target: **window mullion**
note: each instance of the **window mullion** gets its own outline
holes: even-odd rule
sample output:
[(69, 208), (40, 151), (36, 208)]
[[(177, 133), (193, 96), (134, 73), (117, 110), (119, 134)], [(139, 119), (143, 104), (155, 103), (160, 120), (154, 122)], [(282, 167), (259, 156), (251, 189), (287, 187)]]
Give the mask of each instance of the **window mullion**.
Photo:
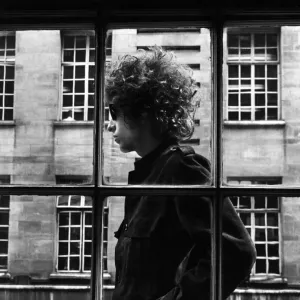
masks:
[(102, 151), (102, 127), (100, 123), (102, 120), (104, 106), (103, 99), (104, 79), (103, 75), (105, 70), (105, 44), (106, 24), (102, 22), (99, 17), (99, 21), (96, 25), (95, 46), (95, 74), (94, 81), (95, 79), (94, 114), (94, 174), (93, 172), (95, 191), (93, 199), (92, 218), (92, 257), (91, 280), (91, 299), (99, 300), (102, 299), (103, 271), (102, 258), (103, 224), (103, 208), (105, 200), (104, 196), (101, 193), (101, 188), (97, 187), (102, 183), (102, 158), (103, 160)]
[(211, 229), (212, 235), (211, 239), (212, 245), (212, 253), (211, 292), (211, 299), (213, 300), (222, 299), (222, 268), (221, 264), (222, 260), (221, 256), (222, 252), (222, 217), (223, 195), (221, 191), (222, 181), (222, 134), (223, 112), (223, 79), (222, 75), (223, 61), (223, 40), (224, 22), (217, 13), (214, 24), (214, 28), (212, 32), (212, 63), (213, 77), (213, 100), (212, 98), (213, 106), (213, 123), (214, 121), (213, 130), (213, 143), (214, 147), (213, 149), (215, 154), (214, 159), (215, 182), (216, 192), (212, 198), (213, 202), (212, 209), (212, 231)]

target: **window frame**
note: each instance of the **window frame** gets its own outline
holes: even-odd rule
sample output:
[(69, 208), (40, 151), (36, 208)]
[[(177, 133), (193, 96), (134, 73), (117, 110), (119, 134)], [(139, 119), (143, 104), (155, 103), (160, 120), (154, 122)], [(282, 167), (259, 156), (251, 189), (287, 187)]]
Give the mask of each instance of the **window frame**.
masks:
[[(281, 83), (281, 54), (280, 50), (281, 46), (280, 30), (280, 26), (275, 27), (263, 26), (258, 27), (250, 27), (226, 28), (224, 40), (224, 73), (226, 77), (226, 83), (224, 87), (225, 92), (224, 92), (225, 116), (224, 120), (228, 122), (236, 122), (240, 123), (249, 122), (261, 122), (265, 123), (272, 122), (277, 122), (281, 120), (281, 95), (280, 91)], [(255, 104), (255, 91), (254, 87), (256, 78), (255, 73), (255, 68), (258, 64), (265, 67), (270, 65), (277, 66), (277, 92), (276, 90), (277, 98), (277, 114), (276, 119), (268, 119), (268, 113), (265, 114), (265, 119), (256, 119), (255, 114), (255, 108), (257, 107)], [(229, 96), (230, 92), (229, 85), (229, 66), (235, 66), (239, 67), (245, 65), (250, 65), (250, 78), (251, 84), (250, 89), (250, 119), (242, 119), (240, 114), (243, 110), (243, 106), (239, 103), (237, 106), (233, 106), (238, 109), (236, 110), (229, 109)], [(256, 61), (253, 59), (254, 55), (254, 34), (272, 34), (272, 33), (277, 35), (277, 60), (271, 61), (264, 60), (262, 61)], [(250, 60), (229, 60), (228, 45), (227, 43), (229, 34), (243, 35), (248, 33), (250, 36)], [(261, 106), (266, 112), (269, 106), (276, 107), (273, 105), (268, 105), (266, 98), (268, 92), (265, 87), (264, 96), (266, 101), (264, 106)], [(238, 119), (229, 119), (229, 111), (234, 112), (238, 112)], [(264, 81), (268, 80), (267, 74), (265, 74)], [(242, 94), (239, 90), (237, 96)], [(240, 75), (237, 80), (242, 80)], [(249, 110), (244, 110), (248, 112)]]
[(102, 266), (101, 262), (102, 248), (102, 215), (105, 198), (109, 196), (123, 196), (129, 194), (141, 195), (146, 193), (150, 195), (192, 195), (196, 196), (205, 195), (212, 197), (212, 276), (211, 284), (212, 290), (211, 300), (221, 299), (221, 234), (222, 226), (221, 221), (222, 203), (221, 199), (228, 196), (241, 195), (271, 195), (300, 197), (300, 186), (272, 186), (238, 187), (228, 186), (222, 182), (222, 138), (223, 116), (223, 80), (222, 75), (223, 53), (223, 29), (234, 24), (253, 24), (253, 21), (262, 24), (268, 22), (275, 25), (279, 22), (292, 24), (300, 22), (300, 9), (285, 13), (282, 8), (278, 8), (278, 14), (258, 11), (245, 12), (239, 11), (231, 12), (219, 7), (210, 10), (172, 10), (162, 11), (161, 9), (153, 10), (110, 11), (104, 18), (101, 12), (93, 10), (86, 12), (65, 12), (63, 19), (60, 13), (46, 12), (47, 18), (46, 22), (37, 10), (36, 13), (24, 11), (20, 14), (9, 14), (10, 19), (7, 25), (0, 27), (5, 29), (24, 26), (24, 16), (28, 18), (26, 28), (54, 28), (61, 27), (63, 23), (67, 26), (77, 28), (83, 24), (96, 25), (96, 76), (95, 99), (103, 99), (103, 72), (105, 64), (105, 33), (108, 23), (132, 25), (139, 26), (139, 20), (143, 19), (143, 26), (157, 24), (169, 26), (172, 24), (176, 26), (185, 20), (189, 20), (188, 24), (195, 25), (200, 18), (209, 25), (212, 31), (212, 73), (213, 85), (212, 91), (213, 113), (213, 133), (212, 137), (213, 151), (213, 173), (214, 181), (213, 186), (108, 186), (102, 181), (101, 156), (102, 142), (102, 129), (100, 121), (104, 111), (103, 101), (95, 101), (94, 143), (94, 184), (82, 186), (74, 185), (47, 186), (39, 185), (0, 185), (0, 195), (64, 195), (75, 194), (91, 196), (94, 198), (93, 213), (93, 251), (92, 258), (91, 299), (101, 300), (102, 290)]
[[(255, 233), (255, 229), (261, 227), (268, 228), (267, 221), (263, 226), (255, 224), (255, 216), (262, 213), (266, 215), (266, 217), (268, 213), (277, 213), (277, 226), (269, 226), (272, 227), (276, 227), (278, 230), (278, 239), (273, 243), (273, 241), (270, 242), (268, 238), (263, 242), (256, 243), (259, 244), (267, 245), (270, 244), (278, 244), (278, 263), (279, 273), (256, 273), (256, 265), (252, 268), (249, 280), (252, 281), (267, 280), (271, 280), (275, 278), (284, 278), (282, 273), (283, 269), (282, 236), (282, 201), (281, 197), (276, 197), (278, 208), (256, 208), (254, 204), (256, 200), (254, 196), (250, 196), (250, 208), (242, 208), (238, 205), (237, 207), (233, 201), (232, 202), (237, 212), (240, 217), (240, 213), (250, 213), (250, 224), (244, 226), (249, 227), (251, 238), (256, 246)], [(267, 185), (278, 184), (282, 184), (282, 177), (261, 177), (259, 176), (247, 177), (239, 176), (235, 177), (227, 176), (227, 182), (232, 182), (231, 185), (243, 185), (243, 182), (248, 182), (252, 185), (256, 185), (255, 181), (256, 182), (263, 181), (268, 182)], [(266, 251), (264, 259), (266, 263), (266, 271), (267, 267), (269, 256)], [(238, 195), (237, 198), (241, 198)], [(237, 199), (239, 201), (237, 204), (241, 202)]]
[[(67, 195), (69, 196), (63, 195), (68, 198), (68, 205), (59, 205), (59, 197), (62, 196), (57, 196), (56, 212), (57, 220), (57, 230), (56, 249), (57, 247), (56, 255), (56, 264), (55, 271), (58, 273), (73, 274), (71, 273), (81, 274), (90, 273), (92, 270), (84, 270), (85, 260), (85, 256), (84, 252), (85, 246), (85, 228), (92, 228), (92, 224), (90, 225), (85, 224), (86, 214), (92, 214), (92, 205), (85, 205), (85, 196), (80, 196), (80, 205), (71, 205), (70, 200), (73, 195)], [(71, 270), (68, 266), (68, 270), (61, 270), (58, 268), (59, 264), (59, 257), (62, 257), (59, 254), (59, 245), (61, 240), (59, 238), (61, 225), (60, 227), (60, 217), (61, 213), (80, 213), (80, 226), (75, 226), (80, 228), (80, 239), (79, 244), (80, 242), (79, 265), (79, 270)], [(70, 262), (69, 261), (71, 256), (68, 250), (67, 255), (61, 255), (67, 258), (67, 265), (70, 266)], [(62, 226), (65, 228), (69, 228), (69, 231), (71, 231), (71, 228), (76, 227), (69, 224), (69, 226)], [(68, 237), (68, 244), (74, 240)]]
[[(14, 121), (14, 103), (15, 75), (15, 67), (16, 47), (16, 32), (12, 30), (10, 31), (0, 31), (0, 37), (5, 37), (5, 43), (7, 46), (7, 37), (9, 36), (13, 36), (14, 38), (15, 46), (13, 51), (15, 52), (14, 56), (10, 59), (8, 60), (4, 59), (2, 62), (0, 59), (0, 66), (3, 66), (3, 79), (1, 80), (3, 83), (2, 104), (0, 108), (2, 111), (2, 113), (0, 113), (0, 122), (10, 122)], [(7, 67), (9, 67), (13, 68), (14, 72), (13, 73), (13, 78), (9, 78), (9, 82), (13, 82), (13, 93), (9, 93), (9, 94), (4, 93), (5, 90), (4, 85), (7, 79), (6, 76), (6, 71)], [(12, 97), (13, 102), (12, 106), (5, 106), (6, 100), (3, 99), (7, 97), (5, 96), (8, 95)], [(5, 119), (5, 110), (9, 110), (12, 111), (12, 118), (10, 119)], [(7, 50), (5, 46), (4, 51), (5, 54)]]
[[(64, 69), (69, 66), (73, 68), (73, 76), (70, 80), (66, 80), (72, 82), (73, 90), (71, 93), (72, 99), (72, 104), (73, 104), (71, 108), (72, 118), (74, 122), (92, 122), (95, 120), (88, 120), (88, 111), (91, 106), (89, 106), (89, 95), (94, 94), (94, 104), (95, 102), (95, 92), (90, 94), (89, 89), (89, 83), (90, 79), (95, 82), (95, 78), (89, 78), (89, 67), (95, 67), (95, 61), (90, 61), (90, 39), (93, 38), (95, 39), (95, 32), (91, 30), (79, 30), (75, 31), (61, 30), (61, 66), (60, 99), (60, 106), (58, 120), (60, 121), (64, 121), (63, 115), (64, 109), (63, 103), (64, 89)], [(67, 36), (73, 37), (75, 38), (79, 36), (86, 36), (86, 46), (85, 48), (86, 52), (85, 57), (85, 61), (81, 62), (76, 61), (70, 62), (64, 61), (64, 49), (65, 51), (64, 42), (64, 38)], [(75, 92), (75, 83), (77, 80), (75, 72), (77, 66), (83, 66), (85, 70), (85, 75), (84, 80), (84, 93), (79, 93), (83, 95), (84, 99), (83, 110), (83, 120), (77, 120), (73, 117), (76, 111), (75, 100), (75, 96), (79, 94)], [(75, 59), (76, 46), (75, 44), (75, 48), (72, 48), (74, 52), (74, 57)], [(96, 53), (96, 49), (93, 49)], [(83, 106), (79, 106), (79, 109)], [(94, 107), (95, 110), (95, 104)]]

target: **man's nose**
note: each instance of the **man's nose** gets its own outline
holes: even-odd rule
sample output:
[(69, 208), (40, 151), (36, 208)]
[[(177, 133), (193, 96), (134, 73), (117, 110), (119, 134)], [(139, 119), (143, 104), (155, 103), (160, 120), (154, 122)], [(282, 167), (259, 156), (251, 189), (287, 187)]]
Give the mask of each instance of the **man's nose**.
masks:
[(115, 125), (115, 121), (111, 119), (109, 122), (107, 129), (109, 132), (114, 132), (116, 127)]

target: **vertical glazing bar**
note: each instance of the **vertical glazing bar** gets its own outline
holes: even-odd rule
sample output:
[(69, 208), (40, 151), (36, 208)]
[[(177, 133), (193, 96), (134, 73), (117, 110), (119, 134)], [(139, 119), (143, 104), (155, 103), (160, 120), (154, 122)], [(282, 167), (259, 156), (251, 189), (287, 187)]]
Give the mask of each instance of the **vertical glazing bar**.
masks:
[(102, 300), (102, 281), (103, 283), (102, 276), (103, 272), (102, 261), (102, 248), (103, 243), (102, 241), (103, 237), (102, 233), (103, 221), (103, 210), (104, 198), (97, 193), (93, 200), (93, 238), (92, 243), (93, 247), (92, 252), (92, 262), (91, 285), (91, 300)]
[(91, 284), (91, 300), (102, 300), (102, 244), (103, 210), (104, 198), (100, 196), (99, 188), (99, 184), (102, 179), (102, 130), (103, 100), (104, 75), (105, 55), (105, 35), (104, 24), (101, 17), (98, 14), (96, 22), (96, 43), (95, 80), (95, 86), (94, 131), (94, 181), (95, 189), (93, 201), (93, 238), (92, 261)]
[(213, 94), (213, 109), (214, 117), (213, 121), (214, 153), (214, 175), (216, 190), (215, 197), (213, 198), (212, 215), (212, 258), (211, 299), (214, 300), (222, 299), (222, 278), (221, 274), (222, 252), (222, 206), (223, 200), (221, 191), (222, 175), (222, 119), (223, 113), (222, 92), (222, 73), (223, 51), (223, 24), (221, 16), (217, 13), (214, 21), (212, 34), (213, 72), (213, 81), (214, 85)]

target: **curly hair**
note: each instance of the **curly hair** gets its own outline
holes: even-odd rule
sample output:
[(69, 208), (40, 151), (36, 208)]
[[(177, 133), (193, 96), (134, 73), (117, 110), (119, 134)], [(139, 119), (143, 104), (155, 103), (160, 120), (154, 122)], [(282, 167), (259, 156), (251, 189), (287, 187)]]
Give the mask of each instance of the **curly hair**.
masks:
[[(156, 46), (149, 48), (149, 51), (141, 50), (136, 56), (130, 55), (126, 55), (116, 62), (107, 70), (105, 90), (108, 100), (123, 110), (125, 116), (132, 120), (137, 119), (146, 111), (154, 117), (161, 133), (179, 140), (188, 139), (191, 137), (194, 131), (194, 125), (195, 101), (192, 101), (198, 89), (196, 82), (192, 77), (192, 69), (187, 66), (179, 64), (176, 60), (175, 55), (171, 52), (164, 51), (161, 47)], [(127, 110), (123, 107), (130, 107)]]

